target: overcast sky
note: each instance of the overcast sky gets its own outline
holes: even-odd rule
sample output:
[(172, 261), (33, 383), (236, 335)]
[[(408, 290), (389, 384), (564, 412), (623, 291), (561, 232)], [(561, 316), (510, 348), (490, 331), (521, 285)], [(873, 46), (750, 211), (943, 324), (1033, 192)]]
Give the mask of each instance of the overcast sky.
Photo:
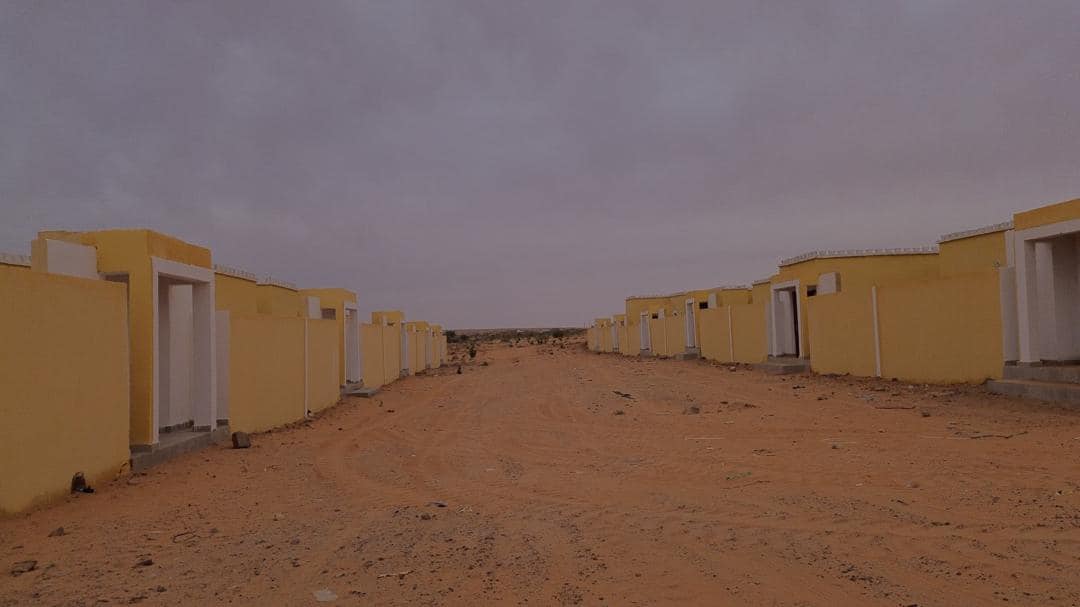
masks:
[(779, 259), (815, 249), (928, 246), (941, 234), (1009, 220), (1012, 212), (1080, 196), (1080, 1), (1068, 0), (741, 1), (442, 0), (85, 2), (14, 0), (0, 6), (0, 251), (25, 253), (38, 229), (152, 228), (213, 249), (214, 261), (296, 282), (302, 287), (341, 286), (358, 291), (362, 309), (401, 308), (410, 317), (457, 327), (573, 325), (621, 311), (626, 295), (748, 282), (772, 274)]

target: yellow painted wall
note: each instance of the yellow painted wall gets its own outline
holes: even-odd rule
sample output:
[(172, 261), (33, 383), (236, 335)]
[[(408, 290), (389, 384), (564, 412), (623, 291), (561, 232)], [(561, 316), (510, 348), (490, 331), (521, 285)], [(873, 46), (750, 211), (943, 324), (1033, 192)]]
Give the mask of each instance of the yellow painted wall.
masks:
[(640, 322), (637, 316), (632, 317), (627, 315), (626, 325), (625, 329), (626, 333), (626, 338), (625, 347), (622, 353), (628, 356), (638, 356), (640, 353)]
[(732, 318), (732, 331), (734, 338), (735, 362), (744, 363), (759, 363), (767, 359), (768, 353), (766, 330), (766, 304), (755, 296), (755, 302), (750, 304), (738, 305), (731, 306)]
[[(731, 329), (735, 329), (735, 319), (739, 318), (743, 325), (738, 332), (744, 341), (739, 349), (744, 352), (744, 362), (759, 362), (757, 355), (764, 336), (764, 325), (756, 320), (755, 312), (747, 311), (737, 315), (735, 308), (746, 308), (751, 305), (752, 292), (749, 288), (739, 289), (715, 289), (717, 307), (704, 310), (697, 309), (697, 326), (700, 351), (703, 358), (724, 362), (734, 362), (738, 360), (733, 354)], [(765, 310), (759, 304), (761, 315)], [(760, 327), (761, 335), (756, 334)], [(751, 326), (745, 326), (749, 320)]]
[(630, 347), (628, 353), (630, 355), (638, 356), (641, 350), (640, 328), (641, 324), (640, 317), (640, 313), (647, 309), (648, 302), (644, 300), (631, 298), (625, 301), (625, 313), (627, 320), (628, 343)]
[(215, 273), (215, 305), (217, 310), (226, 310), (234, 314), (251, 315), (258, 313), (257, 282), (225, 274)]
[(433, 368), (439, 368), (442, 364), (441, 351), (442, 329), (441, 325), (432, 324), (429, 325), (432, 332), (432, 336), (433, 360), (432, 364)]
[(412, 321), (404, 323), (408, 344), (409, 375), (413, 375), (424, 370), (426, 366), (425, 359), (425, 334), (428, 328), (428, 323), (421, 321)]
[(728, 323), (728, 307), (719, 307), (705, 310), (699, 310), (698, 316), (699, 332), (701, 336), (700, 347), (701, 356), (706, 359), (724, 362), (731, 362)]
[(933, 383), (980, 382), (988, 378), (1000, 378), (1004, 363), (998, 272), (985, 271), (936, 280), (916, 281), (901, 285), (880, 287), (878, 300), (882, 358), (882, 373), (883, 377)]
[(649, 326), (651, 346), (651, 353), (658, 356), (666, 356), (666, 324), (664, 319), (649, 317)]
[(362, 375), (364, 386), (370, 388), (378, 388), (385, 384), (383, 341), (384, 326), (380, 324), (363, 323), (361, 327)]
[(1014, 215), (1014, 223), (1015, 229), (1020, 230), (1076, 219), (1080, 219), (1080, 199), (1071, 200), (1018, 213)]
[[(765, 329), (765, 311), (762, 303), (730, 305), (706, 310), (699, 310), (699, 319), (701, 338), (701, 354), (703, 358), (723, 362), (758, 363), (767, 359), (767, 349)], [(729, 332), (729, 313), (731, 318)]]
[(257, 284), (257, 310), (261, 314), (284, 318), (301, 318), (307, 316), (306, 299), (302, 297), (298, 291), (274, 284)]
[(67, 494), (73, 474), (82, 471), (91, 485), (112, 479), (128, 461), (129, 379), (127, 308), (125, 289), (121, 284), (31, 272), (16, 267), (0, 266), (0, 385), (4, 393), (0, 401), (0, 515), (8, 515)]
[(874, 376), (876, 372), (876, 359), (874, 335), (872, 298), (869, 287), (849, 287), (840, 293), (810, 297), (807, 308), (810, 331), (810, 357), (812, 370), (819, 373), (836, 374), (848, 373), (863, 376)]
[(686, 338), (685, 313), (684, 304), (677, 307), (673, 305), (669, 308), (664, 319), (664, 333), (665, 337), (664, 344), (663, 356), (671, 356), (684, 353), (686, 349)]
[(384, 321), (389, 324), (404, 322), (405, 317), (402, 311), (394, 310), (382, 310), (372, 312), (372, 324), (382, 324)]
[(210, 250), (184, 241), (145, 229), (86, 232), (42, 231), (37, 238), (61, 240), (96, 247), (99, 273), (128, 273), (128, 296), (130, 352), (130, 401), (129, 440), (131, 444), (150, 444), (153, 440), (153, 428), (154, 332), (152, 256), (204, 268), (212, 268)]
[[(320, 298), (320, 308), (331, 308), (335, 310), (335, 321), (338, 327), (339, 343), (338, 349), (339, 373), (339, 384), (343, 386), (346, 382), (345, 353), (345, 333), (346, 329), (345, 304), (349, 303), (354, 305), (358, 302), (356, 294), (346, 289), (334, 288), (322, 288), (320, 289), (305, 289), (300, 291), (301, 301), (310, 296)], [(361, 320), (357, 317), (357, 326)]]
[(613, 338), (611, 330), (611, 320), (608, 318), (601, 318), (594, 321), (594, 338), (597, 350), (601, 352), (608, 353), (613, 352)]
[(383, 358), (384, 384), (388, 384), (400, 378), (402, 370), (401, 361), (401, 337), (404, 329), (403, 325), (400, 321), (395, 324), (386, 325), (383, 330)]
[(939, 261), (940, 265), (940, 276), (944, 277), (960, 274), (987, 271), (1007, 266), (1006, 245), (1006, 233), (1002, 231), (945, 242), (940, 245)]
[(258, 432), (302, 419), (305, 415), (304, 352), (304, 318), (277, 318), (261, 314), (252, 316), (232, 315), (230, 321), (230, 426), (233, 431)]
[(308, 320), (307, 350), (308, 354), (308, 408), (312, 411), (320, 411), (337, 403), (340, 398), (340, 385), (339, 374), (340, 323), (335, 320), (317, 320)]
[(749, 304), (752, 300), (752, 289), (723, 289), (718, 291), (717, 301), (718, 306), (744, 304)]

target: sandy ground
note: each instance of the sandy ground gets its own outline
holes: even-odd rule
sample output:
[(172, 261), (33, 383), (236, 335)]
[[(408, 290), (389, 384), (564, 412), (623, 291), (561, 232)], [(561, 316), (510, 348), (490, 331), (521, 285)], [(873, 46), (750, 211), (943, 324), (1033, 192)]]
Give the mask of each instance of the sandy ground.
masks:
[[(567, 348), (487, 348), (460, 376), (453, 368), (399, 382), (372, 400), (352, 399), (300, 426), (255, 437), (252, 450), (213, 448), (22, 517), (0, 521), (0, 605), (188, 604), (315, 605), (317, 593), (332, 604), (369, 605), (1050, 605), (1080, 605), (1080, 413), (964, 390), (840, 378), (778, 377), (696, 361), (639, 360)], [(36, 570), (17, 576), (7, 573), (12, 564), (36, 559)]]

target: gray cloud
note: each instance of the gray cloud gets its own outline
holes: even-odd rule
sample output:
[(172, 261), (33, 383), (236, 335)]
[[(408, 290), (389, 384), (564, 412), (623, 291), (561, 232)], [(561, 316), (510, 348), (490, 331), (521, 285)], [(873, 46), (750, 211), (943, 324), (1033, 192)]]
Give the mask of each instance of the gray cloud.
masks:
[(1072, 197), (1080, 190), (1080, 126), (1075, 109), (1080, 93), (1080, 5), (1073, 1), (925, 0), (898, 2), (545, 1), (325, 2), (7, 3), (0, 15), (0, 250), (25, 250), (37, 229), (146, 226), (212, 247), (217, 261), (313, 286), (344, 286), (358, 291), (364, 308), (401, 307), (411, 316), (458, 326), (574, 324), (617, 311), (627, 294), (748, 281), (771, 274), (778, 259), (812, 249), (924, 245), (943, 233), (1005, 220), (1013, 211)]

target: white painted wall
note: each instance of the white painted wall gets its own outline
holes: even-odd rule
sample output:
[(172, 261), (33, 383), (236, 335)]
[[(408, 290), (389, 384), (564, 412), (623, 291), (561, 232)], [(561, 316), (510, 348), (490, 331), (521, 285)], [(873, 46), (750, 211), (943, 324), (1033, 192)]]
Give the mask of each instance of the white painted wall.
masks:
[(321, 302), (320, 297), (313, 296), (309, 296), (306, 298), (307, 302), (307, 314), (309, 319), (322, 319)]
[(230, 352), (230, 313), (226, 311), (215, 311), (216, 324), (215, 341), (217, 377), (217, 417), (221, 420), (229, 420), (229, 400), (230, 378), (229, 368)]
[(685, 342), (687, 348), (697, 348), (696, 335), (696, 312), (695, 308), (696, 304), (692, 299), (685, 302), (685, 316), (684, 320), (685, 332)]
[(194, 337), (193, 286), (184, 284), (166, 285), (167, 292), (168, 354), (168, 389), (159, 426), (170, 426), (193, 421), (192, 379), (194, 356)]
[(97, 252), (94, 247), (57, 240), (45, 239), (46, 265), (48, 273), (65, 275), (91, 279), (99, 279), (97, 268)]
[(347, 308), (345, 310), (345, 349), (346, 381), (357, 382), (361, 380), (361, 352), (359, 336), (359, 331), (358, 310)]
[(424, 338), (425, 348), (425, 365), (429, 370), (432, 366), (433, 358), (433, 337), (432, 333), (429, 329), (425, 334)]
[[(151, 257), (155, 323), (154, 340), (154, 388), (153, 443), (159, 442), (159, 427), (192, 420), (196, 430), (213, 428), (217, 421), (217, 407), (216, 324), (214, 274), (213, 270), (155, 257)], [(187, 330), (173, 325), (171, 307), (183, 308), (171, 294), (171, 288), (183, 284), (191, 292), (180, 295), (180, 301), (190, 301), (191, 358), (184, 356), (180, 366), (187, 364), (188, 372), (179, 371), (172, 361), (174, 349), (172, 332), (177, 329), (183, 333)], [(169, 403), (171, 397), (182, 392), (174, 392), (172, 384), (186, 378), (188, 385), (186, 390), (189, 395), (187, 402)], [(187, 316), (186, 311), (180, 311), (181, 318)]]
[(1079, 331), (1076, 325), (1080, 318), (1079, 301), (1080, 292), (1078, 262), (1078, 241), (1074, 234), (1051, 240), (1053, 261), (1053, 295), (1054, 301), (1051, 321), (1053, 328), (1053, 342), (1052, 359), (1062, 361), (1080, 359), (1080, 350), (1077, 339)]
[(839, 280), (839, 275), (835, 272), (821, 274), (818, 279), (817, 290), (817, 295), (833, 294), (838, 292)]
[(640, 324), (639, 328), (640, 332), (640, 350), (651, 350), (651, 340), (650, 323), (651, 315), (648, 313), (644, 313), (640, 315)]

